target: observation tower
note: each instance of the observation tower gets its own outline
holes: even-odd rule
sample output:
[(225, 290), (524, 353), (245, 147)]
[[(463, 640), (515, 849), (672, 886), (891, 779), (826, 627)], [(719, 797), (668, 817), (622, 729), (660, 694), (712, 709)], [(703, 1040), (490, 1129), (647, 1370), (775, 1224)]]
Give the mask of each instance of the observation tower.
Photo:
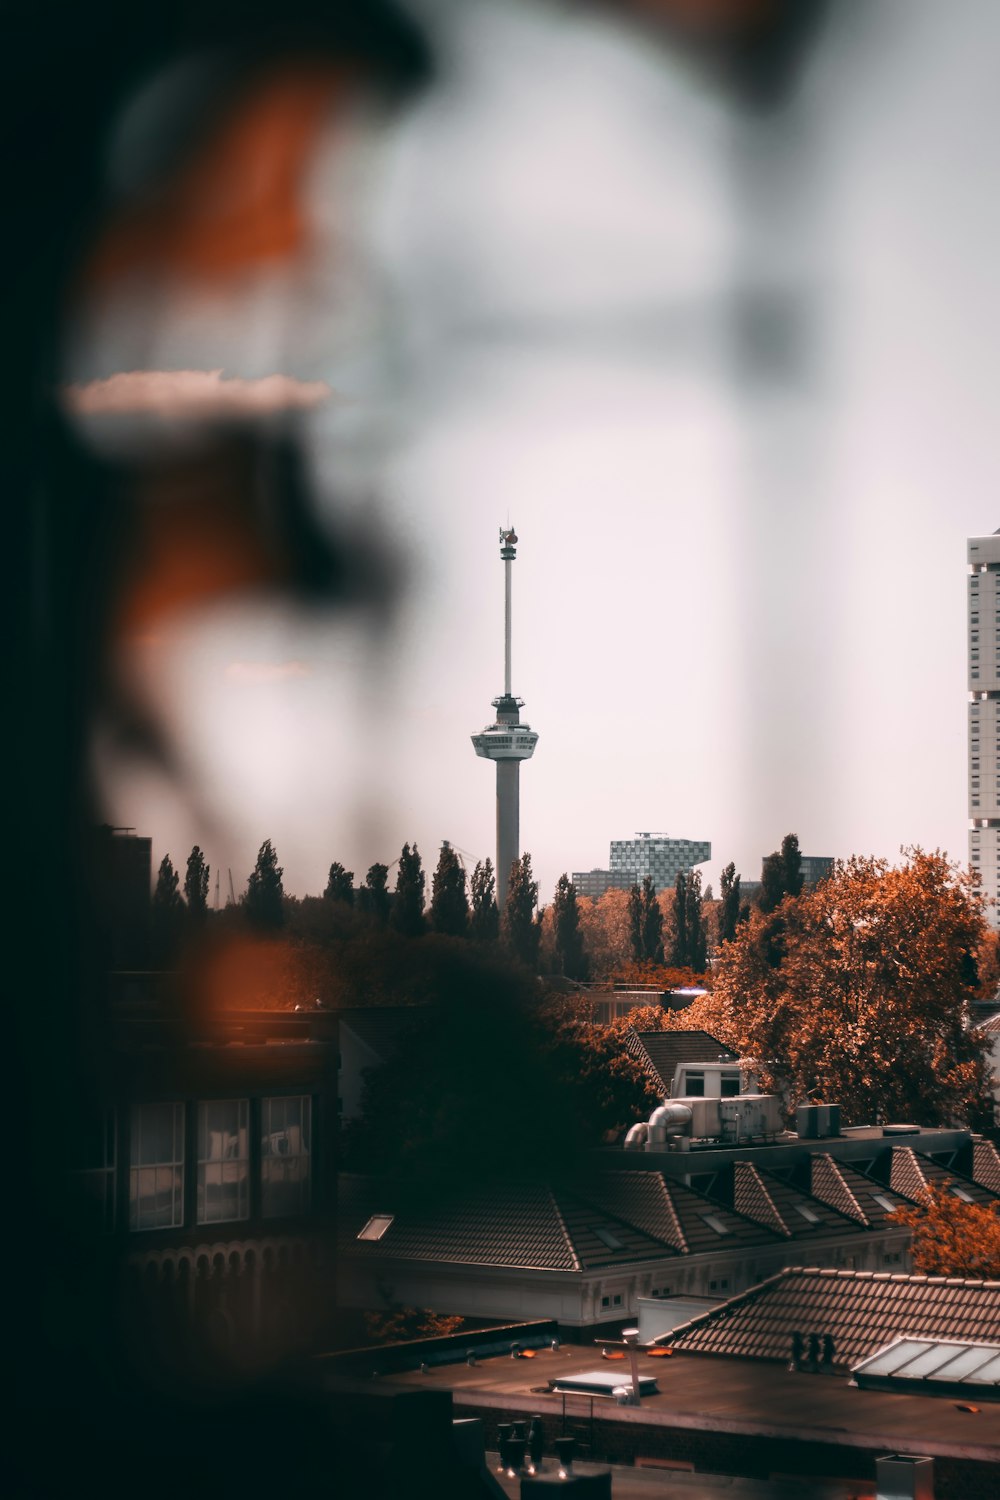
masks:
[(505, 902), (512, 863), (519, 858), (519, 764), (532, 756), (539, 737), (527, 724), (521, 722), (519, 713), (524, 701), (511, 695), (511, 567), (516, 555), (517, 537), (513, 529), (500, 529), (501, 556), (505, 572), (505, 662), (503, 695), (491, 701), (496, 711), (495, 722), (486, 726), (482, 732), (471, 737), (477, 755), (496, 762), (496, 874), (498, 905), (502, 911)]

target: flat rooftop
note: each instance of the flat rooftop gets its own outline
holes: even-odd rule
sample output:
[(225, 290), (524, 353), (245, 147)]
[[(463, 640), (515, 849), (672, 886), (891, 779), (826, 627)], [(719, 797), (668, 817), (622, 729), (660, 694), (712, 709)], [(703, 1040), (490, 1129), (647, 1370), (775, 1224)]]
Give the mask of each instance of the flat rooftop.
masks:
[[(548, 1419), (563, 1411), (589, 1416), (592, 1400), (595, 1417), (628, 1423), (750, 1433), (867, 1448), (880, 1452), (903, 1451), (1000, 1463), (1000, 1427), (996, 1405), (984, 1402), (979, 1413), (962, 1411), (957, 1399), (857, 1389), (841, 1374), (790, 1372), (783, 1366), (752, 1360), (677, 1353), (668, 1359), (638, 1354), (639, 1375), (656, 1377), (660, 1394), (643, 1398), (640, 1408), (619, 1407), (608, 1398), (548, 1394), (548, 1381), (594, 1369), (601, 1361), (601, 1348), (587, 1344), (539, 1350), (533, 1359), (513, 1359), (508, 1355), (485, 1359), (471, 1367), (465, 1364), (433, 1366), (426, 1372), (400, 1372), (380, 1378), (380, 1387), (450, 1389), (457, 1405), (470, 1409), (502, 1407), (513, 1415), (537, 1412)], [(606, 1363), (628, 1381), (628, 1359)], [(379, 1351), (372, 1350), (374, 1367)]]

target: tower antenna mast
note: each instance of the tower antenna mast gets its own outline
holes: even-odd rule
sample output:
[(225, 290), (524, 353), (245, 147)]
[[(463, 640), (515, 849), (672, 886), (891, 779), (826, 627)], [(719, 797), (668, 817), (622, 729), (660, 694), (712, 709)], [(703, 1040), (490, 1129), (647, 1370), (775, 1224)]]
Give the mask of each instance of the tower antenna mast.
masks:
[(519, 712), (524, 702), (512, 694), (512, 565), (516, 557), (517, 534), (509, 523), (506, 528), (500, 527), (500, 553), (505, 572), (504, 657), (504, 693), (492, 701), (496, 712), (496, 720), (471, 740), (478, 756), (496, 761), (496, 832), (497, 846), (496, 871), (498, 902), (501, 908), (505, 903), (512, 865), (519, 857), (519, 764), (533, 755), (539, 737), (528, 724), (521, 722)]

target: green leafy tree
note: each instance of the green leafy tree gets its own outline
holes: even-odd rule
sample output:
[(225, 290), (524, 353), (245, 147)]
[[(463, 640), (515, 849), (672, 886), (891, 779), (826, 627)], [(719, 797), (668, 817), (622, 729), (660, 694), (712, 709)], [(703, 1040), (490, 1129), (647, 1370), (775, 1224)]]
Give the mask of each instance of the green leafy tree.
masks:
[(328, 880), (324, 893), (324, 898), (329, 901), (341, 902), (352, 907), (354, 903), (354, 873), (345, 869), (341, 863), (334, 861), (329, 868)]
[(469, 905), (467, 896), (465, 871), (458, 856), (448, 842), (444, 840), (440, 853), (438, 863), (432, 878), (432, 896), (429, 914), (430, 926), (435, 931), (450, 936), (465, 936), (469, 926)]
[(367, 871), (364, 888), (361, 893), (363, 909), (376, 923), (383, 925), (387, 922), (390, 908), (390, 899), (387, 886), (388, 874), (388, 866), (381, 863), (374, 863)]
[(766, 914), (774, 912), (786, 896), (797, 896), (802, 892), (803, 881), (799, 843), (796, 834), (790, 833), (783, 838), (780, 849), (772, 852), (763, 861), (760, 894), (758, 900), (759, 909)]
[(642, 936), (643, 962), (660, 965), (664, 963), (663, 927), (663, 914), (658, 901), (652, 877), (646, 876), (643, 880), (641, 892), (642, 910)]
[(531, 855), (526, 853), (512, 863), (501, 929), (504, 941), (512, 953), (523, 963), (533, 969), (537, 964), (540, 930), (534, 919), (538, 890), (537, 882), (532, 879)]
[(284, 925), (284, 893), (282, 881), (283, 869), (277, 865), (277, 855), (269, 838), (260, 846), (255, 867), (249, 878), (243, 904), (249, 922), (257, 931), (277, 931)]
[(185, 914), (184, 902), (179, 890), (179, 877), (169, 856), (165, 855), (160, 864), (152, 902), (152, 936), (155, 961), (162, 966), (172, 962), (175, 955)]
[(730, 862), (722, 872), (720, 880), (719, 938), (720, 944), (734, 940), (741, 918), (741, 877), (736, 871), (734, 862)]
[(641, 888), (636, 882), (629, 887), (627, 901), (627, 914), (629, 954), (633, 962), (637, 964), (642, 963), (644, 954), (643, 935), (643, 910)]
[(496, 898), (495, 874), (491, 859), (487, 858), (484, 862), (477, 862), (471, 878), (471, 909), (469, 930), (472, 937), (480, 941), (492, 941), (497, 939), (499, 932), (499, 915)]
[(200, 925), (205, 921), (208, 911), (208, 898), (210, 875), (210, 869), (199, 846), (194, 846), (188, 858), (184, 883), (184, 892), (189, 918), (193, 924)]
[(393, 928), (405, 936), (416, 937), (425, 932), (426, 924), (424, 913), (425, 879), (421, 859), (416, 845), (405, 843), (399, 858), (395, 891), (390, 914), (390, 922)]
[(687, 941), (687, 964), (696, 973), (703, 973), (707, 967), (707, 925), (703, 903), (700, 871), (695, 870), (688, 875), (685, 893), (685, 925)]
[(689, 966), (689, 940), (687, 923), (689, 910), (687, 890), (689, 877), (682, 871), (676, 876), (674, 900), (674, 929), (670, 960), (672, 966), (681, 968)]
[(556, 960), (561, 973), (571, 979), (582, 980), (587, 978), (587, 962), (580, 927), (576, 888), (564, 872), (558, 880), (553, 903), (553, 918)]

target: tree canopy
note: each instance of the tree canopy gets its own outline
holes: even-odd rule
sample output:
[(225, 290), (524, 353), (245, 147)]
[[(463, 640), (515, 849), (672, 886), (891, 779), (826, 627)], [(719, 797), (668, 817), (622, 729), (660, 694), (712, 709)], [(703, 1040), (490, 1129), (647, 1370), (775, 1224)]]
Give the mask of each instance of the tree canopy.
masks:
[(556, 962), (561, 973), (570, 979), (583, 980), (587, 978), (587, 962), (580, 929), (578, 907), (575, 887), (565, 872), (558, 879), (553, 904), (554, 941)]
[(773, 914), (756, 911), (720, 951), (712, 996), (695, 1004), (688, 1015), (742, 1053), (759, 1058), (766, 1081), (793, 1104), (810, 1096), (841, 1104), (846, 1122), (912, 1121), (928, 1125), (966, 1121), (980, 1110), (986, 1087), (985, 1041), (969, 1024), (969, 1005), (982, 991), (977, 957), (988, 945), (988, 934), (974, 878), (939, 854), (912, 849), (898, 868), (882, 860), (856, 857), (838, 864), (829, 879), (797, 896), (785, 896)]
[(388, 866), (381, 863), (373, 863), (366, 873), (365, 884), (361, 892), (362, 908), (377, 924), (385, 924), (388, 920), (390, 901), (387, 885), (388, 875)]
[(467, 896), (465, 871), (457, 854), (448, 842), (443, 841), (437, 865), (432, 878), (432, 896), (429, 913), (430, 926), (436, 932), (453, 936), (462, 936), (467, 933), (469, 922), (469, 905)]
[(945, 1183), (933, 1183), (928, 1190), (926, 1203), (921, 1207), (898, 1209), (893, 1220), (913, 1229), (912, 1255), (914, 1272), (921, 1275), (992, 1279), (1000, 1279), (1000, 1204), (978, 1204), (961, 1201)]
[(426, 923), (424, 914), (425, 880), (421, 859), (417, 846), (404, 843), (399, 859), (395, 891), (390, 914), (390, 922), (394, 929), (406, 936), (418, 936), (425, 931)]
[(160, 864), (152, 901), (152, 938), (155, 961), (162, 966), (173, 962), (184, 918), (185, 906), (179, 890), (179, 877), (169, 855), (165, 855)]
[(324, 898), (329, 901), (338, 901), (350, 906), (354, 905), (354, 872), (346, 870), (340, 862), (334, 861), (329, 868), (328, 879), (324, 894)]
[(720, 944), (730, 941), (734, 938), (739, 924), (749, 913), (741, 908), (741, 877), (736, 871), (734, 862), (730, 862), (723, 870), (720, 879), (720, 902), (718, 922), (718, 940)]
[(192, 849), (187, 861), (184, 885), (184, 894), (190, 920), (198, 925), (207, 918), (210, 871), (201, 848), (196, 845)]
[(531, 856), (526, 853), (512, 863), (501, 927), (503, 940), (515, 957), (531, 969), (536, 968), (540, 935), (540, 929), (534, 919), (539, 887), (532, 877)]
[(269, 838), (260, 846), (255, 867), (250, 876), (243, 900), (244, 909), (250, 925), (259, 931), (276, 931), (282, 927), (284, 920), (284, 893), (282, 881), (283, 869), (277, 865), (277, 855)]
[(485, 861), (476, 863), (471, 880), (471, 908), (469, 928), (470, 936), (480, 941), (494, 941), (499, 935), (499, 915), (496, 898), (495, 872), (491, 860), (487, 857)]
[(775, 910), (785, 896), (798, 896), (803, 889), (802, 862), (797, 835), (790, 833), (783, 838), (780, 849), (766, 856), (762, 865), (761, 888), (758, 903), (762, 912), (768, 913)]

